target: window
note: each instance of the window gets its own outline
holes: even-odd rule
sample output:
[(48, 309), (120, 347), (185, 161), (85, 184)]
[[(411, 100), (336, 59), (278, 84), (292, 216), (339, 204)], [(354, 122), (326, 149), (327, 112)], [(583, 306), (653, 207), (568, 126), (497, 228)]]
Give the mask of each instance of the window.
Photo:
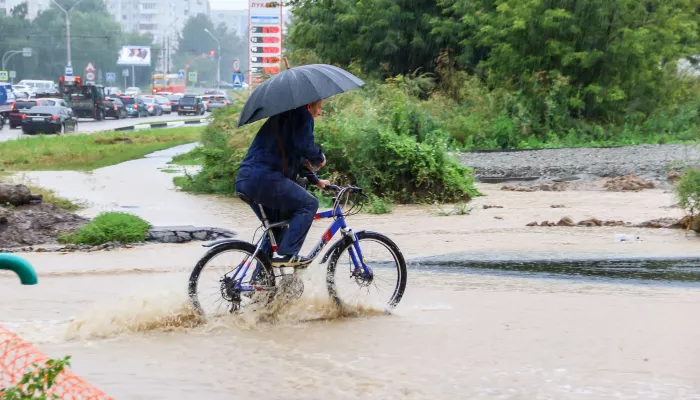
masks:
[(142, 5), (141, 3), (142, 9), (147, 10), (157, 9), (156, 8), (156, 3), (143, 3)]

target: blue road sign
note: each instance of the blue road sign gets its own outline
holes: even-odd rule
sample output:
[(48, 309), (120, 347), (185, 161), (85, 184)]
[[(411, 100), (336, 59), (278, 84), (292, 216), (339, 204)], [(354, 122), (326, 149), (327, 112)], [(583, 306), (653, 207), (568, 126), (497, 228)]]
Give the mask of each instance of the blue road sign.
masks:
[(183, 70), (179, 70), (178, 73), (178, 78), (183, 79), (185, 78), (185, 71)]
[(238, 73), (234, 73), (233, 75), (232, 73), (232, 83), (234, 88), (242, 88), (243, 80), (243, 74)]
[(106, 75), (106, 79), (108, 82), (112, 82), (116, 81), (116, 73), (112, 72), (107, 72)]

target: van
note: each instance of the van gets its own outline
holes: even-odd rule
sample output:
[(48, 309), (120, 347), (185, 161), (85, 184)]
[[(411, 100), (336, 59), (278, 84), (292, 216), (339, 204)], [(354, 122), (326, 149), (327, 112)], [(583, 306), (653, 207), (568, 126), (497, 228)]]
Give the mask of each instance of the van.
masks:
[(55, 89), (55, 84), (53, 81), (45, 80), (21, 80), (17, 85), (23, 85), (28, 86), (31, 90), (36, 91), (44, 91), (48, 90)]

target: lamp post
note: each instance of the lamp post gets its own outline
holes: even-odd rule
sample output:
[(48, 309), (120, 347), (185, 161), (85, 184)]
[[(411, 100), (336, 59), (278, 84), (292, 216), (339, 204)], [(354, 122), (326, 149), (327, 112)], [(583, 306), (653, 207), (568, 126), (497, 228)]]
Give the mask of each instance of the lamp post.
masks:
[(51, 0), (57, 7), (65, 13), (66, 25), (66, 32), (67, 54), (67, 66), (72, 66), (71, 59), (71, 48), (70, 27), (70, 21), (69, 14), (82, 0), (77, 1), (67, 12), (60, 4), (58, 4), (56, 0)]
[(221, 58), (220, 41), (206, 28), (203, 30), (210, 35), (217, 43), (217, 53), (218, 57), (217, 66), (217, 77), (216, 88), (218, 91), (221, 78), (220, 80), (220, 66)]

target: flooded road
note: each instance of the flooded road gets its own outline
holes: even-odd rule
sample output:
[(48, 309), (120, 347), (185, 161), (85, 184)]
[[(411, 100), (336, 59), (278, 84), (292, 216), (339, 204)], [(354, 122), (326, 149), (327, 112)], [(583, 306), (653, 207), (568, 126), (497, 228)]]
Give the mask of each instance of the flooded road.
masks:
[[(0, 321), (53, 357), (72, 355), (73, 371), (117, 399), (227, 399), (253, 396), (265, 399), (427, 399), (700, 399), (700, 261), (699, 241), (683, 232), (628, 228), (524, 228), (524, 224), (552, 212), (548, 204), (566, 202), (573, 217), (592, 215), (628, 220), (677, 211), (664, 208), (674, 200), (659, 191), (635, 193), (551, 193), (540, 199), (540, 193), (504, 193), (484, 187), (489, 197), (474, 201), (501, 204), (504, 210), (486, 210), (460, 217), (440, 217), (421, 207), (398, 207), (388, 216), (359, 215), (348, 220), (352, 226), (380, 231), (395, 239), (409, 261), (408, 287), (401, 303), (391, 316), (369, 308), (355, 317), (343, 317), (328, 300), (325, 285), (325, 266), (314, 264), (304, 273), (305, 295), (273, 316), (226, 317), (200, 324), (189, 309), (186, 292), (188, 274), (204, 250), (198, 243), (179, 245), (153, 245), (111, 252), (25, 255), (39, 271), (39, 286), (21, 287), (14, 277), (0, 273)], [(27, 176), (65, 196), (88, 200), (87, 216), (107, 209), (137, 213), (157, 225), (179, 224), (212, 225), (233, 229), (247, 240), (257, 225), (250, 210), (236, 200), (180, 193), (171, 186), (172, 175), (160, 171), (174, 151), (86, 173), (38, 172)], [(612, 237), (621, 230), (643, 236), (642, 243), (616, 244)], [(326, 226), (318, 225), (311, 231), (308, 249)], [(657, 261), (630, 261), (638, 256)]]

